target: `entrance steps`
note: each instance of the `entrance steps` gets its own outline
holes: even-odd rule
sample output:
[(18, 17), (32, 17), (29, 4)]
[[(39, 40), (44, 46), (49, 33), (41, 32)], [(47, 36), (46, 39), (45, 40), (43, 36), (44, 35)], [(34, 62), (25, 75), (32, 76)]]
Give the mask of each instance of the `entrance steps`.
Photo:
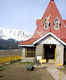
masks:
[(23, 57), (21, 62), (33, 62), (34, 60), (34, 58), (32, 57), (30, 58), (29, 56), (28, 58), (24, 57)]
[(50, 59), (49, 58), (48, 63), (55, 63), (54, 60)]

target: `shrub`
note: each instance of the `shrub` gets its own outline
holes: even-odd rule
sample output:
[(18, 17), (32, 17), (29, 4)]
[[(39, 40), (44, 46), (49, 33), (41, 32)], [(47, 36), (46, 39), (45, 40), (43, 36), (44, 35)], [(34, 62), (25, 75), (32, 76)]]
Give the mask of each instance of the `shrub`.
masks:
[(31, 64), (27, 64), (25, 67), (27, 70), (32, 71), (34, 70), (34, 66)]

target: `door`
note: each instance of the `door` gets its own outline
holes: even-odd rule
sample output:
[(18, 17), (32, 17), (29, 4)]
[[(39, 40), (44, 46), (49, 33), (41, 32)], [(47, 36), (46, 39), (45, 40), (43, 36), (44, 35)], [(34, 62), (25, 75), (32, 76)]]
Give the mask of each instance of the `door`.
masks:
[(50, 61), (54, 60), (55, 58), (55, 47), (57, 46), (53, 45), (46, 45), (48, 44), (44, 45), (44, 51), (45, 49), (44, 58), (45, 58), (47, 63)]

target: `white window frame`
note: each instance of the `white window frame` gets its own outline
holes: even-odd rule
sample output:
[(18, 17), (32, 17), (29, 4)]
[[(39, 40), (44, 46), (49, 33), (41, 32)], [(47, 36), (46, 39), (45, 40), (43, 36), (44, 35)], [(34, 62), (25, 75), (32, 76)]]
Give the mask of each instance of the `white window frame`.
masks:
[[(54, 22), (54, 28), (55, 30), (59, 30), (60, 26), (59, 27), (60, 23), (60, 20), (59, 22), (58, 16), (57, 16)], [(57, 18), (58, 21), (56, 21)], [(56, 26), (57, 26), (57, 27), (56, 28)]]

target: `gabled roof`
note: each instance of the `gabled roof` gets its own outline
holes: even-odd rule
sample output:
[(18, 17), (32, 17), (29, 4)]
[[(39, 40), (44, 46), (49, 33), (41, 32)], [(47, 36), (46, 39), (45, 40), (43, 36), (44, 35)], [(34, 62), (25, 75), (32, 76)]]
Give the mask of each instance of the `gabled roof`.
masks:
[(34, 42), (33, 45), (37, 43), (48, 36), (52, 36), (53, 37), (62, 44), (65, 45), (66, 45), (66, 43), (63, 41), (59, 39), (61, 38), (55, 37), (57, 36), (52, 33), (50, 31), (49, 33), (45, 35), (39, 39)]
[(63, 21), (66, 27), (66, 20), (63, 20)]
[[(50, 32), (54, 34), (55, 36), (61, 40), (63, 40), (64, 43), (66, 43), (66, 27), (64, 27), (66, 24), (66, 20), (63, 20), (58, 10), (54, 1), (55, 0), (50, 0), (48, 7), (46, 9), (45, 13), (44, 13), (42, 18), (39, 20), (39, 19), (36, 21), (37, 27), (35, 32), (33, 36), (31, 37), (33, 38), (29, 38), (31, 39), (24, 41), (18, 43), (21, 45), (31, 45), (36, 41), (44, 36)], [(54, 24), (53, 24), (55, 19), (58, 15), (58, 17), (61, 23), (60, 28), (59, 30), (54, 30)], [(49, 30), (44, 29), (44, 25), (43, 25), (45, 17), (48, 17), (49, 19), (50, 24), (51, 23), (49, 28), (47, 29)]]
[(59, 39), (61, 38), (56, 37), (53, 33), (49, 32), (49, 33), (45, 35), (39, 39), (38, 39), (35, 41), (30, 45), (29, 44), (23, 45), (23, 44), (20, 46), (30, 46), (31, 47), (38, 43), (40, 41), (44, 39), (49, 36), (55, 37), (53, 38), (55, 39), (60, 43), (64, 45), (66, 45), (66, 43), (63, 41)]

